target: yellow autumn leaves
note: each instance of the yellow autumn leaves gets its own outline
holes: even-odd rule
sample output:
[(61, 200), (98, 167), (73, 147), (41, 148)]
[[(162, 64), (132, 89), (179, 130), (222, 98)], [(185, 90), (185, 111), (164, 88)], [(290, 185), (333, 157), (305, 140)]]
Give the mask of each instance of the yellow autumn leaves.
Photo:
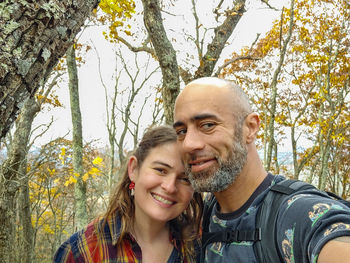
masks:
[(120, 30), (129, 36), (132, 34), (130, 30), (131, 26), (132, 25), (124, 23), (129, 19), (130, 19), (135, 12), (135, 4), (133, 0), (120, 0), (116, 1), (112, 0), (101, 0), (99, 6), (106, 15), (99, 18), (99, 21), (103, 23), (107, 20), (110, 22), (109, 33), (103, 32), (104, 37), (112, 42), (119, 40), (118, 39), (118, 30)]
[[(64, 186), (69, 186), (69, 185), (77, 183), (79, 177), (81, 176), (81, 178), (85, 183), (90, 177), (95, 178), (101, 175), (101, 171), (100, 168), (104, 167), (103, 159), (98, 156), (92, 161), (92, 165), (90, 169), (82, 175), (78, 173), (71, 171), (71, 174), (67, 180), (65, 181)], [(66, 153), (66, 148), (62, 146), (60, 154), (59, 153), (58, 157), (60, 160), (62, 165), (66, 165), (66, 160), (71, 158), (71, 156), (67, 156)], [(57, 183), (61, 180), (58, 178), (59, 179), (55, 179), (56, 184)]]
[[(99, 167), (103, 167), (103, 159), (100, 157), (96, 157), (92, 162), (93, 166), (87, 172), (82, 175), (82, 179), (85, 183), (90, 177), (95, 178), (97, 177), (95, 176), (99, 176), (101, 175), (101, 171), (99, 168)], [(70, 184), (74, 184), (77, 183), (77, 179), (81, 176), (79, 173), (73, 173), (69, 178), (64, 184), (66, 187), (70, 185)]]

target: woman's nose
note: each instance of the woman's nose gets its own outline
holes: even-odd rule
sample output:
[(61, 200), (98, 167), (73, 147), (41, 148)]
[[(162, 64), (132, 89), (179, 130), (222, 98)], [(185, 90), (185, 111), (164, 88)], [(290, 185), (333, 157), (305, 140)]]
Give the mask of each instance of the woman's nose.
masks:
[(175, 193), (177, 191), (176, 182), (176, 176), (175, 176), (168, 175), (164, 177), (163, 180), (161, 187), (168, 193)]

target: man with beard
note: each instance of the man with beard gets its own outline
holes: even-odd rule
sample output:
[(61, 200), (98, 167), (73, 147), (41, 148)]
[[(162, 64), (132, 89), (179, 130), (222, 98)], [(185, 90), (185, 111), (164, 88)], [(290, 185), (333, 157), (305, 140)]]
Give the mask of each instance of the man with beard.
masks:
[[(252, 111), (249, 100), (243, 91), (231, 82), (221, 79), (209, 77), (198, 79), (188, 84), (179, 95), (175, 103), (174, 126), (178, 136), (178, 142), (181, 146), (185, 167), (195, 191), (213, 193), (215, 197), (215, 203), (210, 213), (209, 232), (216, 232), (230, 229), (254, 232), (256, 215), (259, 207), (269, 191), (271, 186), (285, 179), (281, 176), (275, 176), (265, 171), (258, 154), (255, 142), (260, 122), (258, 114)], [(275, 247), (280, 256), (281, 262), (350, 262), (350, 212), (348, 208), (338, 202), (327, 197), (319, 191), (314, 189), (300, 192), (282, 204), (280, 208), (276, 225), (277, 236)], [(213, 263), (218, 262), (258, 262), (254, 250), (254, 241), (239, 241), (227, 243), (218, 241), (210, 244), (205, 248), (205, 262)], [(313, 212), (313, 206), (325, 204), (331, 208), (325, 213), (310, 217)], [(274, 240), (262, 240), (261, 242), (275, 242)]]

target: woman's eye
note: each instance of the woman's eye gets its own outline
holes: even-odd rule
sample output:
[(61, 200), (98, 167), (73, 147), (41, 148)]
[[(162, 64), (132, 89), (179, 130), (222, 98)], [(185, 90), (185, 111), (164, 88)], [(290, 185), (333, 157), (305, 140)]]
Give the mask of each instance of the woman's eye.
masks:
[(162, 168), (155, 168), (153, 169), (162, 174), (166, 174), (166, 170)]
[(190, 181), (188, 177), (180, 177), (179, 179), (184, 182), (186, 183), (190, 183)]

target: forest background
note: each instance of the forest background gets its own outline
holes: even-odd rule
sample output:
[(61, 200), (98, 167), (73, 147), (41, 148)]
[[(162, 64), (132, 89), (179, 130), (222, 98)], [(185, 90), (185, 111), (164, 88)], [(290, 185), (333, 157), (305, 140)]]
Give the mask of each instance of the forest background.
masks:
[[(345, 198), (349, 198), (350, 161), (348, 157), (350, 146), (349, 76), (350, 56), (349, 16), (350, 6), (346, 0), (314, 0), (268, 1), (264, 0), (208, 1), (102, 0), (97, 7), (97, 1), (75, 1), (71, 6), (62, 0), (59, 7), (55, 1), (42, 1), (41, 5), (28, 1), (0, 2), (0, 19), (5, 21), (0, 37), (2, 52), (0, 59), (1, 106), (0, 235), (0, 262), (50, 262), (58, 246), (68, 237), (104, 211), (111, 191), (117, 181), (126, 156), (136, 145), (145, 128), (159, 123), (172, 123), (172, 115), (175, 98), (183, 86), (191, 80), (205, 76), (218, 76), (236, 81), (250, 96), (254, 107), (263, 122), (257, 143), (266, 170), (313, 183), (321, 189), (333, 191)], [(36, 47), (51, 29), (57, 33), (49, 44), (56, 48)], [(5, 92), (15, 87), (15, 83), (20, 83), (18, 90), (24, 87), (33, 95)], [(54, 21), (69, 21), (64, 25), (73, 29), (62, 34), (62, 25)], [(17, 65), (12, 72), (6, 61), (15, 61)], [(62, 115), (63, 107), (69, 109), (71, 116)], [(31, 33), (38, 36), (33, 40), (27, 36)], [(93, 134), (96, 129), (103, 135)], [(89, 72), (84, 71), (90, 63)], [(256, 24), (250, 29), (247, 24)]]

